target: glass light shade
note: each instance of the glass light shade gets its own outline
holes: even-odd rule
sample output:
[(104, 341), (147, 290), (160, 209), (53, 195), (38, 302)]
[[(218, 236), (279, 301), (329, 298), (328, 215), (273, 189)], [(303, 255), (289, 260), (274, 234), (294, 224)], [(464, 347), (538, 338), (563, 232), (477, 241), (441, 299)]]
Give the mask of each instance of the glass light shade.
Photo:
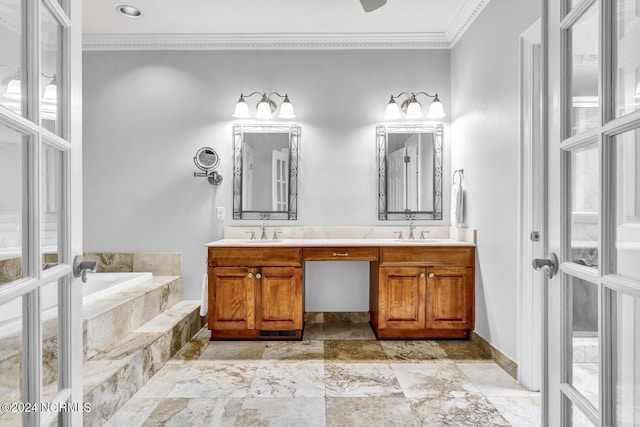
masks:
[(265, 119), (272, 118), (272, 113), (270, 103), (266, 100), (262, 99), (264, 100), (260, 101), (257, 107), (257, 111), (255, 117), (259, 119)]
[(384, 120), (395, 120), (401, 118), (401, 112), (399, 107), (395, 100), (392, 97), (391, 99), (387, 105)]
[(436, 97), (432, 103), (431, 103), (428, 114), (428, 117), (431, 118), (435, 119), (445, 117), (445, 114), (443, 109), (443, 105), (440, 101), (437, 96)]
[(50, 84), (46, 86), (42, 100), (46, 102), (56, 103), (57, 101), (57, 85), (53, 83)]
[(7, 86), (7, 92), (3, 95), (7, 98), (19, 100), (21, 99), (21, 81), (17, 79), (12, 79), (14, 80), (10, 80)]
[(409, 119), (413, 119), (422, 118), (423, 116), (421, 105), (414, 97), (408, 105), (406, 113), (406, 118)]
[(251, 117), (248, 105), (242, 96), (238, 102), (237, 102), (233, 116), (233, 117), (238, 118), (245, 119)]
[(292, 119), (296, 117), (294, 111), (293, 106), (287, 97), (285, 99), (281, 105), (279, 114), (279, 118), (288, 119)]

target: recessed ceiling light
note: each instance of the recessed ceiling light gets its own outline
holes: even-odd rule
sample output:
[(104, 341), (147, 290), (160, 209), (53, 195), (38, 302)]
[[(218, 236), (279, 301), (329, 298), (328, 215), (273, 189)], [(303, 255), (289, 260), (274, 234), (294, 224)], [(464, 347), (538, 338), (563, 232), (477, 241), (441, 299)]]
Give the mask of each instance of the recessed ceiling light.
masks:
[(127, 5), (121, 5), (117, 7), (117, 11), (124, 16), (131, 18), (137, 18), (141, 16), (143, 12), (139, 9), (135, 7)]

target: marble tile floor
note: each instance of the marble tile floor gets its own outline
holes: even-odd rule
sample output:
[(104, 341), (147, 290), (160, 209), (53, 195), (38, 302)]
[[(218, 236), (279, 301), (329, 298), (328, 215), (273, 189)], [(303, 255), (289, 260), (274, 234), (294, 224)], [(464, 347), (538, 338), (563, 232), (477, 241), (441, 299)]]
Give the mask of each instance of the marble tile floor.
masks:
[(303, 341), (238, 341), (208, 342), (209, 330), (203, 329), (114, 415), (105, 426), (306, 426), (540, 426), (540, 394), (526, 390), (469, 341), (377, 341), (367, 323), (307, 324)]

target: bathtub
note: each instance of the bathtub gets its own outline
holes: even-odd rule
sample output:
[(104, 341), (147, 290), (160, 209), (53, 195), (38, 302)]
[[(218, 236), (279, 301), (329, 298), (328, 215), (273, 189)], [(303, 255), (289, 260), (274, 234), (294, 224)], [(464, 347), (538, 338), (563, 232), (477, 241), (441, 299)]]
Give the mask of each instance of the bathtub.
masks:
[[(121, 289), (147, 280), (152, 277), (152, 273), (146, 272), (125, 273), (119, 272), (117, 273), (87, 273), (87, 283), (78, 282), (82, 285), (83, 295), (83, 305), (93, 302), (117, 292)], [(0, 337), (10, 335), (21, 329), (22, 298), (17, 298), (0, 307)], [(58, 290), (57, 281), (43, 285), (41, 288), (41, 301), (43, 313), (42, 317), (44, 321), (57, 317), (57, 308)]]

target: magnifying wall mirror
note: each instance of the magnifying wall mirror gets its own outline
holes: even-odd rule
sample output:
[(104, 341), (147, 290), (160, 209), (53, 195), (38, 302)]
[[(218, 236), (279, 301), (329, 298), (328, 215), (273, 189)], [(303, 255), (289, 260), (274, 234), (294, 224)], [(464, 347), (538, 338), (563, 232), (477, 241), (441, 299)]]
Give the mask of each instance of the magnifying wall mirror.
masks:
[(300, 136), (300, 126), (296, 124), (234, 124), (234, 219), (276, 219), (293, 220), (297, 219), (297, 186), (298, 164), (298, 147)]
[(442, 125), (402, 124), (394, 125), (377, 125), (379, 210), (378, 215), (379, 220), (415, 220), (426, 219), (437, 220), (442, 219)]

